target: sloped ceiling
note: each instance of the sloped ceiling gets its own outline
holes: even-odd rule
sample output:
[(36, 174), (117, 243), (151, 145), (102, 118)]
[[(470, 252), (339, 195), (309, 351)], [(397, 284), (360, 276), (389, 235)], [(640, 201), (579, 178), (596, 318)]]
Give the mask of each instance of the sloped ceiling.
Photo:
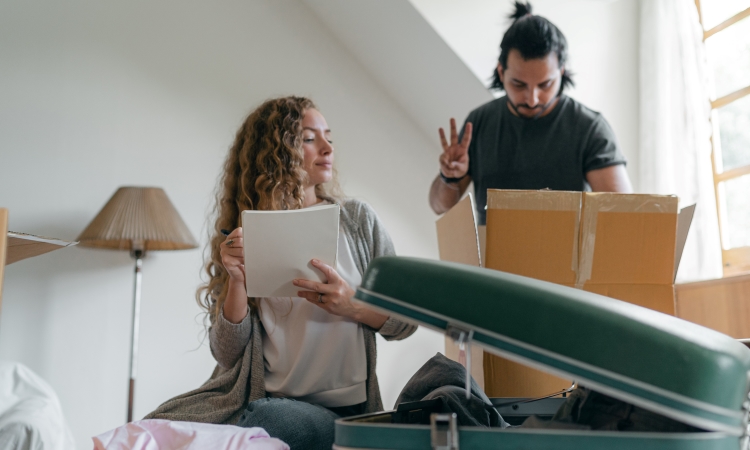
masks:
[(413, 121), (439, 149), (437, 128), (448, 126), (449, 117), (455, 117), (459, 124), (473, 108), (493, 98), (481, 82), (435, 31), (408, 0), (302, 0), (344, 45), (373, 78), (407, 114)]

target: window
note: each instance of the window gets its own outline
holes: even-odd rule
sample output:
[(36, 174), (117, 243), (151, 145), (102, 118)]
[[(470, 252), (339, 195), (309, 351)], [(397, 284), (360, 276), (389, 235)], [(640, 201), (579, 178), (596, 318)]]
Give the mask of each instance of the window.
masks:
[(750, 0), (696, 0), (704, 32), (704, 40), (713, 82), (711, 98), (713, 134), (712, 139), (712, 161), (722, 247), (722, 256), (725, 276), (746, 272), (750, 272)]

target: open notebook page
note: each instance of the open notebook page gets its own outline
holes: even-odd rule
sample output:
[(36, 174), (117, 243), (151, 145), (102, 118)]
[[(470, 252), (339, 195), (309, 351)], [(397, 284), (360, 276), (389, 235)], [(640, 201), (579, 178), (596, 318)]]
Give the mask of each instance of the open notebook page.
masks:
[(339, 223), (339, 204), (317, 206), (296, 210), (272, 211), (243, 211), (242, 215), (247, 293), (248, 297), (295, 297), (300, 289), (291, 283), (296, 278), (325, 281), (323, 275), (309, 263), (313, 259), (317, 259), (335, 268), (338, 243)]

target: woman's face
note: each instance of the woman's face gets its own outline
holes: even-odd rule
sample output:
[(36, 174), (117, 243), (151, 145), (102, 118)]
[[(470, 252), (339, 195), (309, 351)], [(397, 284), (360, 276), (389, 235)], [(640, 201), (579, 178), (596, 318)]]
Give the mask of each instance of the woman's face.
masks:
[(330, 181), (333, 175), (333, 150), (332, 141), (330, 135), (330, 130), (324, 118), (318, 110), (310, 108), (306, 110), (302, 120), (302, 148), (303, 152), (304, 168), (308, 175), (308, 183), (312, 186), (324, 183)]

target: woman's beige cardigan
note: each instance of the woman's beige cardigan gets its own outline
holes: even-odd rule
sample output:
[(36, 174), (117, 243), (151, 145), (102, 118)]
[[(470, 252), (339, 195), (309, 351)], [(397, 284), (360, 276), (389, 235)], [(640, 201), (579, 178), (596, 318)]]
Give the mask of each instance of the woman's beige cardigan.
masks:
[[(231, 324), (220, 316), (209, 331), (212, 355), (224, 364), (217, 365), (211, 377), (199, 388), (166, 401), (144, 418), (223, 424), (235, 424), (249, 402), (265, 397), (264, 362), (262, 351), (262, 325), (256, 313), (251, 313), (239, 324)], [(358, 269), (363, 274), (370, 261), (375, 257), (395, 254), (393, 244), (374, 211), (365, 203), (351, 199), (342, 202), (340, 221)], [(383, 410), (381, 397), (376, 373), (376, 345), (375, 330), (363, 324), (368, 377), (366, 383), (367, 393), (366, 412), (374, 412)], [(416, 326), (390, 317), (378, 332), (387, 340), (401, 340), (414, 333)]]

